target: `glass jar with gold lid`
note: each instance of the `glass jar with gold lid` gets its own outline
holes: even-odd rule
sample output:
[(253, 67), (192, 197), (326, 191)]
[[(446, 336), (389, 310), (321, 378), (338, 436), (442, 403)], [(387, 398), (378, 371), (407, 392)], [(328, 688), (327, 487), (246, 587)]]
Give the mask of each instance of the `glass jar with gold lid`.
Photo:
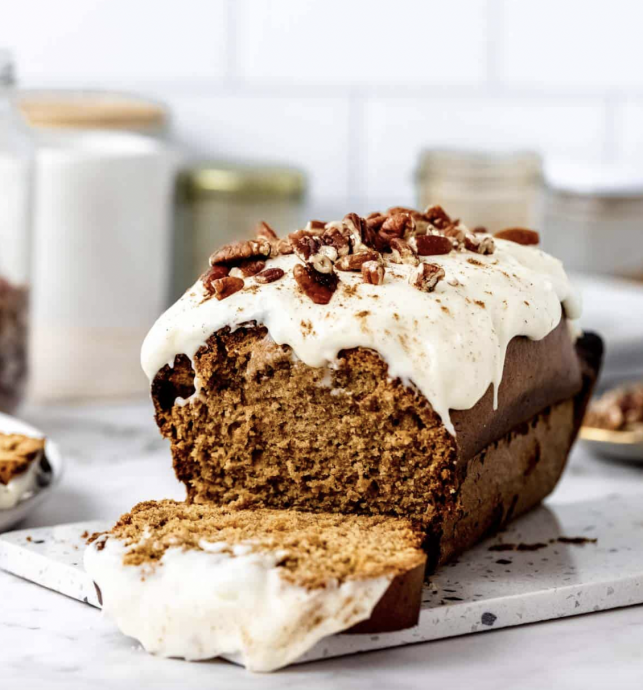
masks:
[(445, 149), (428, 149), (421, 154), (417, 175), (417, 194), (420, 207), (436, 204), (442, 205), (454, 217), (458, 217), (469, 226), (485, 226), (491, 233), (510, 226), (534, 227), (539, 226), (542, 202), (542, 158), (535, 152), (527, 150)]
[(215, 161), (191, 165), (180, 172), (177, 180), (176, 199), (176, 215), (173, 260), (173, 300), (181, 295), (207, 267), (209, 255), (219, 246), (231, 241), (250, 237), (257, 222), (263, 220), (270, 224), (279, 235), (292, 231), (304, 221), (304, 206), (307, 189), (307, 175), (297, 168), (275, 165)]

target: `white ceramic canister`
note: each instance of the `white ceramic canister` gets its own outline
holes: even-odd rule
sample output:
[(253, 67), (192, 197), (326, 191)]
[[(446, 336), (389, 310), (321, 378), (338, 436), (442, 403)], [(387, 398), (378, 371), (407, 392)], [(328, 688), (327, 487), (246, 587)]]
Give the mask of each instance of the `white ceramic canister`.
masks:
[(36, 171), (36, 199), (34, 225), (33, 318), (30, 394), (34, 400), (114, 398), (142, 394), (149, 388), (139, 364), (140, 345), (149, 327), (168, 304), (172, 191), (177, 162), (175, 153), (163, 142), (137, 134), (91, 130), (39, 132)]

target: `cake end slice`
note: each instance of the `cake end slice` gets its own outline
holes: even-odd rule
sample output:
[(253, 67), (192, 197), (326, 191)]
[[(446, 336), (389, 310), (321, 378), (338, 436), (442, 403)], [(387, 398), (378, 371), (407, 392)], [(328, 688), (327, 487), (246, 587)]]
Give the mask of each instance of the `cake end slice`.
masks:
[(163, 656), (199, 660), (221, 656), (238, 659), (251, 671), (271, 671), (293, 662), (325, 636), (344, 631), (371, 633), (399, 630), (414, 625), (418, 620), (426, 557), (422, 549), (422, 534), (409, 520), (380, 516), (337, 515), (266, 509), (234, 510), (209, 504), (189, 504), (167, 501), (139, 503), (108, 532), (92, 536), (85, 557), (85, 567), (100, 591), (104, 611), (124, 633), (139, 640), (147, 651)]

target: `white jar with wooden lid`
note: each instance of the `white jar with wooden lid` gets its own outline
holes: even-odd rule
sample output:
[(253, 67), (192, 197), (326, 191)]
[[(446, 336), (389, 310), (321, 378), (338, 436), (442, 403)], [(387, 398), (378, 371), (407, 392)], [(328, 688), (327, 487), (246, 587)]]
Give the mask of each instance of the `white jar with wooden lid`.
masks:
[(33, 124), (38, 146), (35, 183), (33, 318), (31, 397), (37, 401), (118, 398), (147, 394), (148, 386), (139, 364), (140, 345), (147, 330), (168, 302), (173, 183), (178, 160), (174, 150), (157, 136), (164, 132), (166, 116), (154, 108), (105, 96), (78, 94), (58, 98), (58, 93), (36, 101), (28, 94), (22, 101), (23, 110)]

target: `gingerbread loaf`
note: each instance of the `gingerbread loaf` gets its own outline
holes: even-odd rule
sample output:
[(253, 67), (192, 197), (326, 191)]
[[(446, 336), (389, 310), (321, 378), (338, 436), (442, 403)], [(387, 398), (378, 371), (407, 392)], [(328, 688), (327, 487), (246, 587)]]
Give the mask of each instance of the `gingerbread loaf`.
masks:
[(259, 225), (257, 239), (228, 245), (211, 256), (211, 269), (156, 323), (143, 345), (142, 362), (151, 382), (157, 422), (163, 435), (170, 440), (175, 472), (187, 488), (188, 501), (248, 509), (265, 508), (406, 518), (422, 528), (431, 569), (540, 502), (554, 487), (562, 471), (601, 360), (600, 339), (580, 335), (574, 321), (580, 316), (577, 299), (560, 262), (540, 250), (536, 232), (514, 228), (492, 236), (478, 228), (474, 233), (436, 206), (422, 213), (400, 207), (364, 218), (351, 213), (339, 222), (314, 222), (280, 240), (266, 224)]

